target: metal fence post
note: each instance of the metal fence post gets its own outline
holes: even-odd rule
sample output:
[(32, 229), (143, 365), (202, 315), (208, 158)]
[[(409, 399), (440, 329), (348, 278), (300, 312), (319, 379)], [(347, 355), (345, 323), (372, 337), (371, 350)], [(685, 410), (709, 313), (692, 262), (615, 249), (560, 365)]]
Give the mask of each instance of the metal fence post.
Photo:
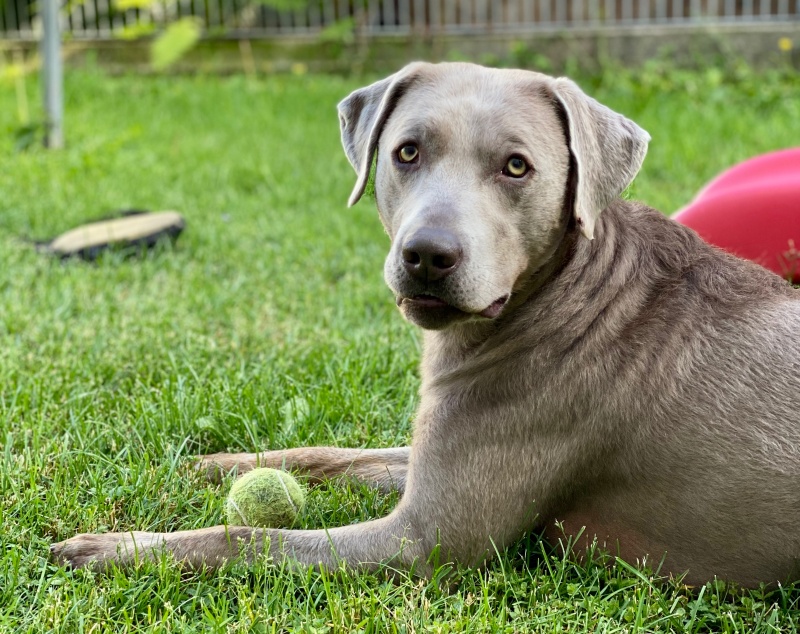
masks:
[(46, 123), (45, 143), (47, 147), (56, 149), (62, 148), (64, 143), (63, 126), (63, 75), (60, 40), (59, 9), (59, 0), (42, 0), (41, 11), (43, 31), (42, 40), (42, 48), (43, 66), (42, 73), (44, 104)]

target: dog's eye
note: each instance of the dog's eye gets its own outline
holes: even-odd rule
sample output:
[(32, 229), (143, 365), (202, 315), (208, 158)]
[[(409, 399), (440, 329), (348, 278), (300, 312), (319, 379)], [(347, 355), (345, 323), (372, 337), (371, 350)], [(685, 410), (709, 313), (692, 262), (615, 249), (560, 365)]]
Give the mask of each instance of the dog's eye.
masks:
[(507, 176), (515, 178), (520, 178), (526, 174), (529, 170), (529, 166), (524, 159), (518, 156), (511, 156), (508, 160), (502, 172)]
[(406, 163), (410, 163), (414, 161), (418, 156), (419, 152), (417, 147), (412, 144), (402, 146), (397, 153), (398, 158), (401, 162)]

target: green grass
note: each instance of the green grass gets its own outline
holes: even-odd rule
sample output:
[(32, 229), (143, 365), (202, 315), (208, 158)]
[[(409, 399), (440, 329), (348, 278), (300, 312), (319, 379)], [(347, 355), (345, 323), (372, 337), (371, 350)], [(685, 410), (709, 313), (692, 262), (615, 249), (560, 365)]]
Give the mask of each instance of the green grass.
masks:
[[(391, 631), (619, 632), (653, 631), (791, 632), (800, 622), (799, 589), (741, 592), (718, 583), (692, 590), (618, 563), (609, 568), (562, 560), (532, 536), (481, 571), (458, 570), (448, 584), (333, 571), (319, 573), (236, 563), (217, 573), (179, 571), (167, 558), (123, 573), (68, 572), (47, 562), (48, 544), (82, 531), (191, 529), (221, 522), (225, 489), (206, 483), (184, 466), (193, 453), (317, 444), (388, 446), (408, 441), (416, 401), (419, 334), (401, 320), (382, 281), (382, 261), (388, 245), (370, 202), (344, 208), (354, 176), (340, 149), (334, 104), (364, 80), (314, 76), (263, 79), (110, 77), (78, 71), (67, 78), (67, 150), (13, 153), (16, 105), (13, 87), (0, 84), (0, 630), (11, 632), (150, 631), (154, 632)], [(663, 72), (653, 67), (641, 73), (612, 72), (584, 83), (596, 97), (639, 121), (655, 138), (634, 195), (668, 212), (680, 207), (716, 172), (741, 159), (800, 141), (800, 82), (789, 73), (756, 74), (742, 68), (696, 73)], [(34, 252), (18, 236), (47, 237), (120, 207), (179, 209), (189, 224), (177, 246), (139, 261), (109, 257), (96, 265), (56, 262)], [(396, 500), (340, 482), (312, 491), (303, 527), (335, 526), (386, 514)], [(29, 98), (35, 103), (37, 83), (28, 79)]]

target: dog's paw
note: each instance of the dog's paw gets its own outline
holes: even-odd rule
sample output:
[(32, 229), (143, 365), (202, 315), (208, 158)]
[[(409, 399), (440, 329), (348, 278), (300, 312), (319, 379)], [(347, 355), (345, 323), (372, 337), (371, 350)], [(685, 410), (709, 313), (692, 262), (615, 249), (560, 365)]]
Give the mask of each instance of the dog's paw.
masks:
[(230, 474), (241, 475), (259, 466), (257, 454), (245, 453), (217, 453), (198, 456), (195, 461), (194, 466), (197, 471), (204, 473), (211, 482), (219, 482), (226, 476)]
[(51, 558), (57, 563), (72, 569), (80, 568), (91, 565), (99, 569), (105, 569), (109, 564), (124, 565), (152, 556), (153, 551), (164, 543), (163, 536), (157, 533), (135, 532), (126, 533), (80, 534), (67, 540), (53, 544), (50, 548)]

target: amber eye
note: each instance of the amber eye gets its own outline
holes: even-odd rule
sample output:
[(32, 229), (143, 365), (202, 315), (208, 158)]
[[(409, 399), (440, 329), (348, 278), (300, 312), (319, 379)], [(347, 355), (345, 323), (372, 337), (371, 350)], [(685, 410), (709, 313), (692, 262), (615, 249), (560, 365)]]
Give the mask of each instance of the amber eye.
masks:
[(419, 152), (417, 147), (412, 144), (402, 146), (397, 153), (398, 158), (401, 162), (405, 163), (409, 163), (415, 160), (418, 156)]
[(508, 160), (503, 170), (503, 173), (508, 176), (515, 178), (520, 178), (526, 174), (529, 170), (529, 166), (524, 159), (518, 156), (511, 156)]

